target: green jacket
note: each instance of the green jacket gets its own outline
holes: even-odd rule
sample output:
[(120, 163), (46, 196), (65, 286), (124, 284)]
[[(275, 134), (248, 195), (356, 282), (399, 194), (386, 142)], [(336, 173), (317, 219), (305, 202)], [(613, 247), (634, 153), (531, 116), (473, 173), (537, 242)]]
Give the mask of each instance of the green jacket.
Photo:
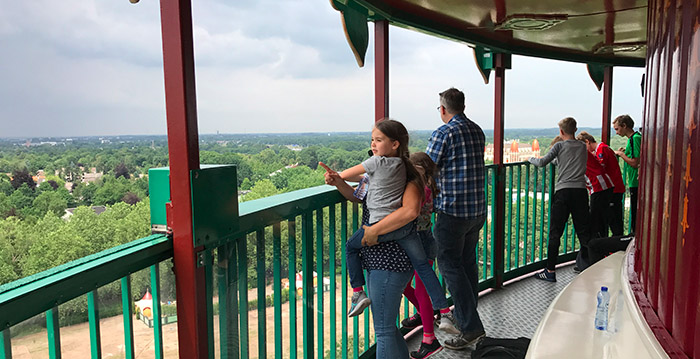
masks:
[[(630, 158), (639, 158), (641, 151), (641, 135), (639, 132), (635, 131), (632, 136), (628, 138), (628, 142), (624, 154)], [(624, 162), (623, 170), (624, 174), (625, 186), (634, 188), (638, 187), (638, 168), (634, 168), (626, 162)]]

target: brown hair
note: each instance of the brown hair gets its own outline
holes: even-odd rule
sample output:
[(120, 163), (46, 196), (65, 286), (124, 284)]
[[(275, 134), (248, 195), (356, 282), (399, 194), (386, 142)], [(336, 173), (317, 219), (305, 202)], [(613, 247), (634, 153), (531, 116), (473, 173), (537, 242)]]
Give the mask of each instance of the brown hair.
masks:
[(386, 118), (383, 118), (375, 124), (375, 129), (379, 130), (391, 140), (400, 142), (397, 150), (397, 154), (402, 160), (406, 169), (406, 177), (408, 183), (412, 181), (422, 189), (425, 187), (424, 181), (412, 163), (409, 158), (410, 153), (408, 148), (409, 142), (409, 135), (407, 130), (403, 124), (398, 121)]
[(409, 157), (411, 162), (416, 166), (420, 166), (424, 171), (424, 179), (427, 185), (430, 189), (434, 198), (438, 194), (439, 190), (435, 181), (435, 177), (438, 171), (437, 166), (431, 158), (431, 157), (424, 152), (414, 152)]
[(571, 117), (566, 117), (558, 122), (558, 125), (561, 130), (566, 134), (570, 135), (574, 135), (577, 129), (577, 124), (575, 119)]
[(549, 146), (550, 147), (551, 147), (555, 144), (564, 140), (560, 137), (562, 136), (557, 135), (551, 142)]
[(634, 121), (633, 120), (628, 114), (624, 114), (617, 117), (613, 120), (613, 124), (618, 124), (618, 126), (622, 126), (623, 125), (628, 128), (633, 129), (634, 125)]
[(581, 131), (576, 137), (576, 139), (585, 143), (587, 141), (591, 143), (596, 143), (596, 141), (594, 137), (585, 131)]

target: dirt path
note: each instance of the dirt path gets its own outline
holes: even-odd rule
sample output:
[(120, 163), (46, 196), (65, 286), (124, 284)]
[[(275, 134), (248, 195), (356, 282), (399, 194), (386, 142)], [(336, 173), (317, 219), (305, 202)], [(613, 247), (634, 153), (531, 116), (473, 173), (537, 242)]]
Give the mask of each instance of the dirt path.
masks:
[[(60, 332), (62, 357), (71, 359), (90, 358), (90, 343), (88, 322), (61, 328)], [(102, 358), (124, 358), (124, 333), (122, 315), (100, 320)], [(23, 359), (48, 358), (48, 342), (46, 332), (37, 333), (12, 339), (12, 353), (14, 359)], [(143, 359), (155, 358), (153, 330), (139, 320), (134, 319), (134, 337), (136, 358)], [(178, 358), (177, 323), (162, 326), (164, 358)], [(249, 358), (258, 358), (258, 310), (248, 311)], [(274, 317), (274, 308), (268, 307), (265, 314), (266, 320), (266, 357), (274, 357), (275, 350), (274, 335), (275, 328)], [(288, 358), (290, 349), (289, 342), (290, 325), (289, 314), (289, 303), (283, 303), (282, 308), (282, 319), (283, 355)], [(324, 292), (324, 353), (330, 349), (330, 326), (331, 316), (329, 312), (330, 292)], [(303, 345), (302, 308), (301, 298), (297, 298), (296, 308), (296, 327), (297, 349)], [(341, 293), (339, 285), (336, 294), (336, 315), (333, 319), (336, 323), (336, 340), (341, 341), (341, 317), (346, 314), (341, 313)], [(214, 331), (216, 358), (220, 358), (219, 347), (219, 318), (217, 314), (214, 318)], [(360, 333), (364, 332), (364, 316), (360, 316), (359, 323)], [(249, 293), (249, 299), (256, 298), (257, 290), (253, 289)], [(348, 332), (352, 335), (352, 320), (348, 320)], [(314, 325), (316, 330), (317, 317), (314, 313)], [(313, 341), (318, 337), (315, 331)], [(317, 299), (314, 295), (314, 307)], [(268, 289), (268, 295), (273, 291)]]

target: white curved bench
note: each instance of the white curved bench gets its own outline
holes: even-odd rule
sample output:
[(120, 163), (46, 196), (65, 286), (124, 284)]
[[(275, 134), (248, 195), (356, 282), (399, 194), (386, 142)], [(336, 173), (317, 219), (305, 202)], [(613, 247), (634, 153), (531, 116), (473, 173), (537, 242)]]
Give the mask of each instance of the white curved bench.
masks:
[[(627, 273), (627, 253), (617, 252), (590, 267), (577, 276), (568, 286), (563, 289), (550, 305), (539, 324), (530, 344), (526, 358), (636, 358), (669, 358), (664, 351), (644, 319), (631, 290)], [(611, 294), (611, 302), (609, 306), (609, 328), (615, 320), (619, 321), (618, 332), (595, 330), (594, 323), (597, 301), (596, 296), (601, 286), (607, 286)], [(618, 298), (623, 298), (621, 311), (616, 310)], [(628, 250), (635, 246), (629, 245)]]

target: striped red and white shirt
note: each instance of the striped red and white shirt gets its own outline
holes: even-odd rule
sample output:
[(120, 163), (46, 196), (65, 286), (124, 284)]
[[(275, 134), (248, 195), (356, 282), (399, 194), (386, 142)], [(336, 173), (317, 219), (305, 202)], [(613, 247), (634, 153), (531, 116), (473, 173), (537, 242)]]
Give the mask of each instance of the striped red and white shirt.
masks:
[(587, 158), (586, 173), (585, 173), (587, 185), (590, 194), (613, 188), (613, 183), (610, 177), (595, 156), (589, 152), (587, 152), (588, 157)]

